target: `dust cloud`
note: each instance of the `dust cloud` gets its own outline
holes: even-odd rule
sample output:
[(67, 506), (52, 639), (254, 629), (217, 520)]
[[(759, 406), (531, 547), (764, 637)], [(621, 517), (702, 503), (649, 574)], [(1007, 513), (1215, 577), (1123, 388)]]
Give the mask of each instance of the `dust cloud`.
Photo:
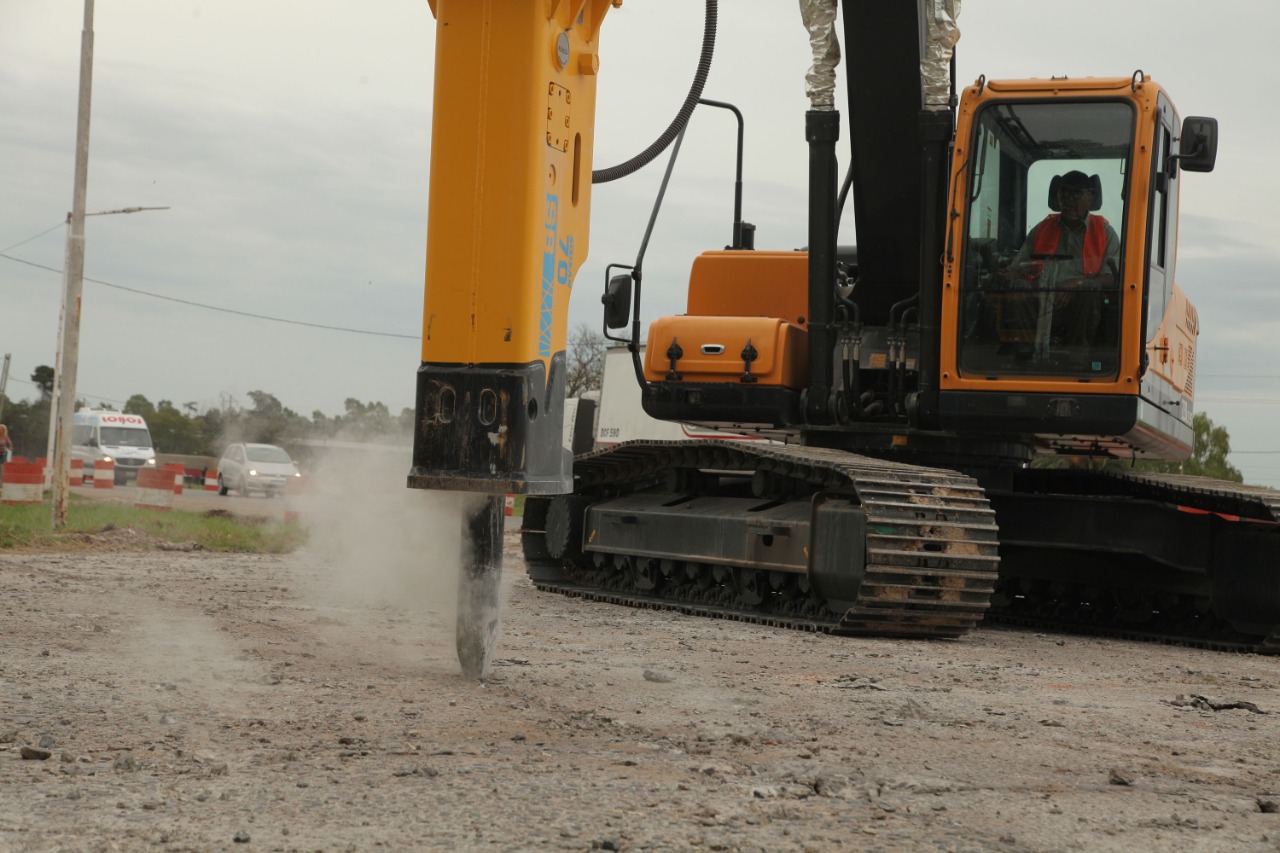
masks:
[(152, 688), (149, 704), (146, 695), (134, 696), (163, 714), (175, 714), (185, 701), (198, 700), (202, 707), (235, 715), (252, 706), (264, 695), (267, 673), (259, 663), (247, 656), (221, 633), (212, 619), (193, 613), (155, 607), (148, 613), (142, 605), (142, 596), (129, 606), (135, 617), (115, 659), (125, 662), (120, 671), (123, 678), (124, 670), (143, 675)]
[(377, 446), (346, 445), (343, 449), (327, 449), (311, 458), (302, 494), (287, 499), (308, 531), (308, 544), (294, 556), (295, 591), (331, 618), (329, 640), (348, 645), (355, 643), (386, 661), (391, 656), (410, 668), (423, 666), (423, 647), (446, 668), (457, 668), (454, 650), (459, 570), (462, 561), (464, 514), (479, 498), (455, 493), (408, 489), (405, 482), (409, 467), (409, 451)]

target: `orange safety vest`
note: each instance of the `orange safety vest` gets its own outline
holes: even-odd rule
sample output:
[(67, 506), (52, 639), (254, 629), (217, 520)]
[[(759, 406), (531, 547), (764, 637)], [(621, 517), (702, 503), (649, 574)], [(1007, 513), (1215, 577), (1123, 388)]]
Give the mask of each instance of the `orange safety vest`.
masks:
[[(1096, 275), (1100, 272), (1106, 249), (1106, 221), (1104, 217), (1090, 214), (1087, 218), (1083, 250), (1083, 273), (1088, 276)], [(1035, 255), (1051, 255), (1056, 253), (1061, 234), (1060, 214), (1050, 214), (1037, 227), (1033, 251)]]

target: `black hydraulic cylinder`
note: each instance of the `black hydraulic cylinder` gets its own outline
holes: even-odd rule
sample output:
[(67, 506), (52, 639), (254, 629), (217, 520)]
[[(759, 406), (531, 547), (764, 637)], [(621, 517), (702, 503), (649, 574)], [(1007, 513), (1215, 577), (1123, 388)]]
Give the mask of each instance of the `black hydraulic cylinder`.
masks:
[(838, 216), (837, 211), (837, 192), (840, 180), (835, 153), (835, 144), (839, 138), (840, 112), (811, 110), (806, 113), (806, 139), (809, 145), (808, 304), (809, 315), (807, 321), (810, 378), (806, 396), (806, 420), (811, 423), (829, 423), (836, 419), (831, 404), (834, 371), (833, 358), (835, 331), (832, 324), (834, 313)]
[(920, 195), (919, 116), (922, 100), (920, 68), (920, 4), (914, 0), (841, 0), (845, 37), (841, 48), (847, 78), (862, 83), (846, 87), (852, 196), (858, 254), (858, 303), (862, 321), (867, 327), (886, 326), (891, 306), (919, 292)]

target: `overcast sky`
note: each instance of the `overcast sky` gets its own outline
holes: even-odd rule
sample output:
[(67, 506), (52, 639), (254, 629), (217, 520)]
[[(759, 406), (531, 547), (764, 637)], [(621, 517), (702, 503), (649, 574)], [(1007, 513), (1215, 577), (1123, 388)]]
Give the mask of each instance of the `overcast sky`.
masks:
[[(133, 394), (206, 408), (265, 390), (302, 415), (340, 413), (347, 397), (411, 408), (421, 323), (433, 64), (433, 20), (426, 0), (379, 0), (358, 4), (333, 0), (112, 0), (97, 4), (88, 211), (168, 205), (169, 211), (90, 217), (86, 225), (86, 277), (78, 390), (82, 397), (119, 406)], [(1118, 76), (1142, 69), (1167, 87), (1183, 115), (1215, 115), (1222, 125), (1218, 169), (1183, 182), (1179, 280), (1200, 310), (1198, 407), (1230, 430), (1235, 462), (1249, 481), (1280, 485), (1280, 295), (1276, 206), (1280, 185), (1271, 150), (1277, 118), (1269, 105), (1280, 78), (1271, 41), (1280, 29), (1280, 5), (1271, 0), (1079, 0), (1063, 6), (1012, 0), (966, 0), (960, 18), (959, 77)], [(0, 0), (0, 252), (0, 354), (12, 353), (9, 396), (35, 398), (28, 378), (37, 365), (54, 363), (65, 241), (64, 217), (71, 207), (82, 0)], [(795, 0), (731, 0), (720, 5), (719, 41), (705, 96), (736, 103), (746, 115), (745, 217), (758, 225), (758, 248), (795, 248), (805, 244), (804, 74), (811, 60)], [(596, 167), (614, 165), (642, 149), (666, 126), (683, 97), (698, 56), (703, 5), (693, 0), (629, 0), (607, 18), (602, 38)], [(727, 243), (732, 215), (732, 121), (719, 111), (697, 113), (646, 261), (646, 317), (683, 311), (683, 281), (695, 252)], [(661, 161), (635, 177), (595, 189), (591, 254), (575, 286), (570, 322), (597, 325), (604, 265), (633, 262), (661, 170)], [(252, 318), (187, 302), (291, 321)]]

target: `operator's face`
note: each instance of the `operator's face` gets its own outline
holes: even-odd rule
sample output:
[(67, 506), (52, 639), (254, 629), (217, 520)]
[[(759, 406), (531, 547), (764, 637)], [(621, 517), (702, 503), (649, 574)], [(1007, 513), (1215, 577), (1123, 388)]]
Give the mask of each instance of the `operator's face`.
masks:
[(1084, 221), (1089, 211), (1092, 201), (1092, 194), (1089, 190), (1072, 187), (1060, 187), (1059, 192), (1059, 200), (1062, 218), (1067, 224), (1076, 224)]

